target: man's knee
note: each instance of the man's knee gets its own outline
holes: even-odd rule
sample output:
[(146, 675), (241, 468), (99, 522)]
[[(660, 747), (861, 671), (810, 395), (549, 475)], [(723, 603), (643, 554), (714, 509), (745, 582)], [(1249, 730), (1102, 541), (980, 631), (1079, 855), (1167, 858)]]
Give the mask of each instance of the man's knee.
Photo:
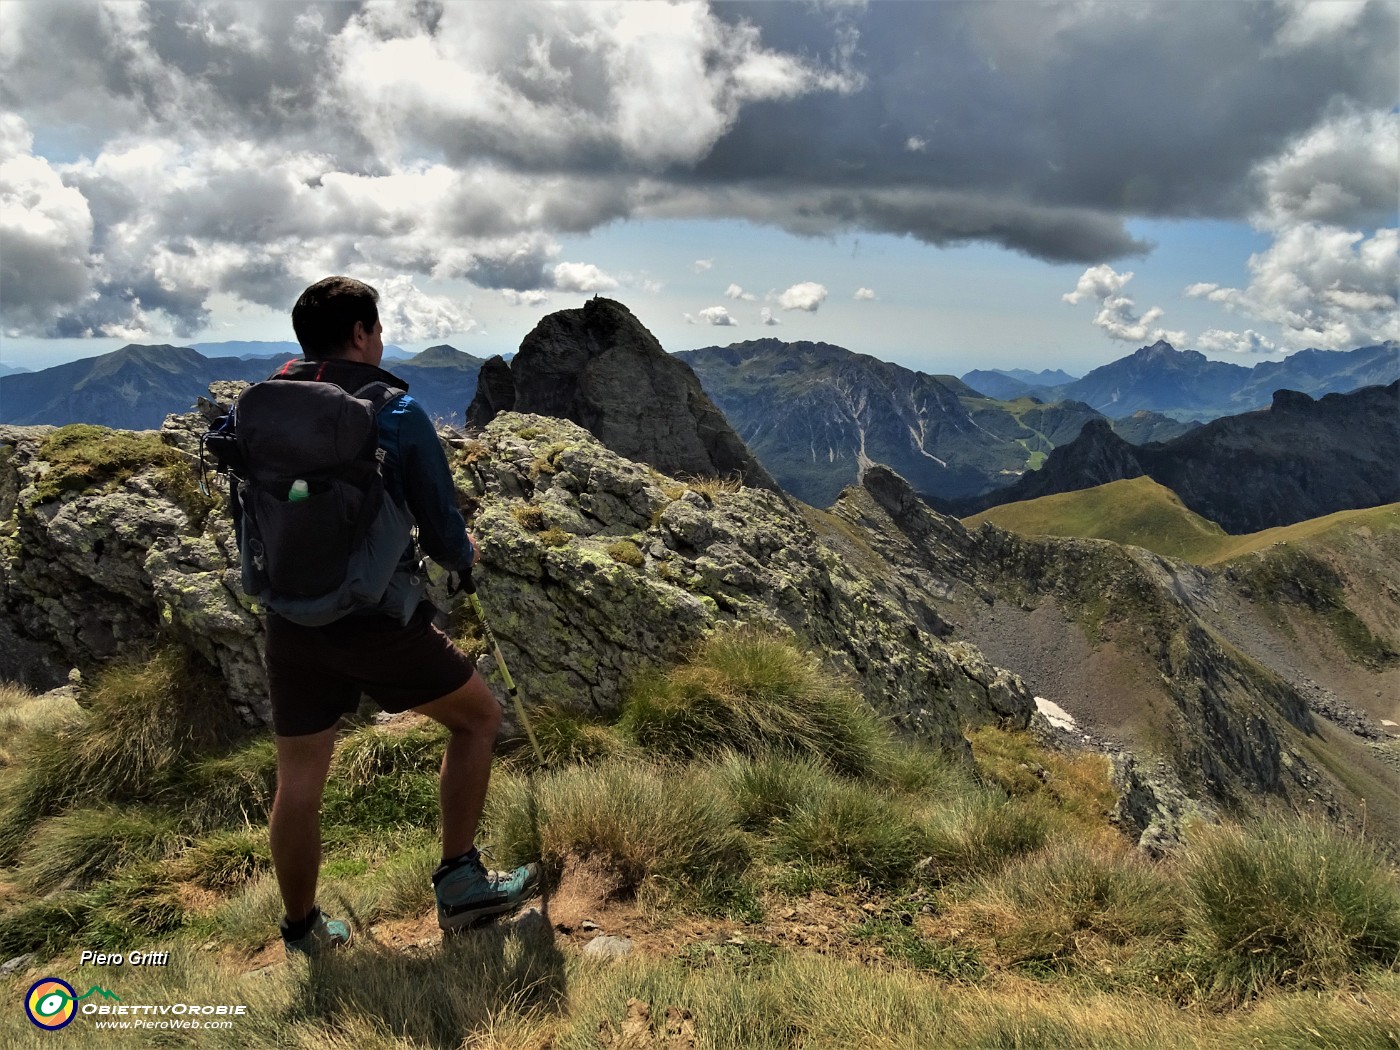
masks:
[(474, 674), (464, 685), (452, 693), (415, 709), (419, 713), (429, 716), (455, 732), (468, 732), (494, 735), (500, 726), (502, 714), (499, 703), (480, 674)]

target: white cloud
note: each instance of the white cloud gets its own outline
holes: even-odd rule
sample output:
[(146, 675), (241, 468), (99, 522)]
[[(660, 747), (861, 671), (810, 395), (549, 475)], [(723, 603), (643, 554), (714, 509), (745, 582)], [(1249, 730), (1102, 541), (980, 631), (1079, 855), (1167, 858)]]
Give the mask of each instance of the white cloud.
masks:
[(88, 202), (80, 191), (64, 185), (59, 173), (43, 158), (32, 154), (32, 137), (25, 122), (14, 114), (0, 114), (0, 271), (0, 305), (8, 327), (47, 329), (67, 306), (87, 299), (92, 289), (90, 254), (94, 225)]
[(619, 282), (593, 264), (565, 262), (553, 267), (554, 286), (560, 290), (593, 293), (612, 290), (618, 287)]
[(809, 312), (816, 312), (827, 297), (828, 291), (823, 285), (813, 282), (801, 282), (790, 287), (780, 294), (777, 301), (783, 310), (801, 310)]
[(769, 307), (763, 307), (760, 312), (761, 324), (765, 326), (777, 326), (782, 323), (773, 313)]
[(501, 289), (501, 295), (513, 305), (532, 307), (536, 307), (546, 304), (550, 301), (548, 294), (541, 290), (534, 290), (518, 291), (514, 289)]
[(1062, 300), (1073, 305), (1083, 302), (1097, 300), (1101, 305), (1092, 322), (1115, 340), (1140, 343), (1162, 340), (1179, 345), (1186, 341), (1186, 332), (1153, 327), (1164, 314), (1163, 308), (1154, 306), (1138, 316), (1133, 299), (1121, 294), (1124, 287), (1135, 275), (1131, 271), (1120, 273), (1106, 264), (1087, 269), (1080, 277), (1073, 291), (1062, 296)]
[[(1336, 225), (1383, 223), (1394, 216), (1400, 175), (1400, 113), (1350, 111), (1321, 124), (1291, 144), (1275, 158), (1259, 166), (1255, 172), (1265, 198), (1262, 213), (1256, 221), (1261, 225), (1276, 229), (1299, 222), (1321, 222)], [(1332, 6), (1312, 3), (1309, 8)]]
[(726, 297), (733, 299), (747, 301), (756, 301), (757, 296), (751, 293), (745, 292), (742, 287), (735, 283), (731, 283), (724, 293)]
[(694, 272), (701, 273), (709, 270), (713, 267), (715, 260), (711, 258), (709, 259), (698, 259), (694, 261), (693, 266)]
[(380, 313), (386, 336), (390, 342), (417, 342), (438, 339), (475, 330), (477, 323), (465, 315), (452, 300), (445, 297), (429, 295), (416, 287), (412, 275), (402, 274), (372, 282), (380, 292)]
[(1193, 348), (1203, 352), (1225, 352), (1239, 354), (1264, 354), (1276, 352), (1279, 348), (1267, 338), (1252, 330), (1240, 332), (1211, 329), (1202, 333), (1195, 339)]
[(1287, 18), (1276, 38), (1280, 51), (1294, 51), (1339, 35), (1353, 28), (1360, 19), (1367, 5), (1367, 0), (1329, 0), (1325, 4), (1313, 0), (1286, 0)]
[(926, 139), (916, 136), (911, 136), (905, 140), (904, 147), (906, 151), (922, 153), (926, 151), (929, 144)]
[(877, 295), (871, 288), (861, 287), (855, 291), (853, 298), (859, 301), (871, 301), (877, 299)]
[(1243, 289), (1201, 282), (1187, 287), (1186, 294), (1216, 302), (1245, 317), (1278, 325), (1282, 331), (1282, 346), (1292, 349), (1311, 347), (1344, 350), (1364, 343), (1400, 338), (1400, 305), (1397, 301), (1396, 275), (1400, 273), (1400, 230), (1382, 228), (1369, 237), (1360, 232), (1327, 225), (1305, 223), (1280, 231), (1270, 248), (1249, 258), (1251, 280)]
[(698, 313), (699, 319), (705, 323), (714, 326), (737, 326), (738, 322), (731, 316), (726, 308), (722, 306), (715, 306), (702, 309)]

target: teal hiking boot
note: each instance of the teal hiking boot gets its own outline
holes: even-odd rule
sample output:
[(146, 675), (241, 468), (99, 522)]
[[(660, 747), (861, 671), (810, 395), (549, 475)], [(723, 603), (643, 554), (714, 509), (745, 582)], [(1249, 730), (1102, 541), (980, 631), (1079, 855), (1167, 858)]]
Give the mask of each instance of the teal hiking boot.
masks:
[(445, 932), (452, 932), (474, 926), (495, 916), (512, 910), (536, 894), (539, 880), (539, 866), (532, 863), (504, 872), (488, 871), (478, 855), (461, 861), (434, 879), (439, 926)]
[(294, 939), (287, 937), (289, 930), (285, 920), (282, 925), (284, 947), (288, 956), (300, 955), (314, 957), (347, 945), (352, 941), (352, 934), (348, 924), (339, 920), (327, 919), (317, 906), (312, 913), (310, 927), (304, 935)]

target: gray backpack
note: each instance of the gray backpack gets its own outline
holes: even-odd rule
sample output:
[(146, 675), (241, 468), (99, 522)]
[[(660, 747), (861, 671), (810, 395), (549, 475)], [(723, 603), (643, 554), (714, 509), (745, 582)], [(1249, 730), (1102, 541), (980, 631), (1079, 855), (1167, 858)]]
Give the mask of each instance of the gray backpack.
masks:
[(377, 414), (403, 392), (383, 382), (373, 382), (351, 394), (332, 383), (275, 378), (251, 386), (236, 400), (227, 429), (236, 447), (235, 499), (243, 590), (277, 615), (304, 626), (320, 626), (359, 612), (379, 612), (407, 622), (420, 602), (426, 586), (414, 546), (412, 514), (387, 493), (383, 471), (384, 453), (378, 444)]

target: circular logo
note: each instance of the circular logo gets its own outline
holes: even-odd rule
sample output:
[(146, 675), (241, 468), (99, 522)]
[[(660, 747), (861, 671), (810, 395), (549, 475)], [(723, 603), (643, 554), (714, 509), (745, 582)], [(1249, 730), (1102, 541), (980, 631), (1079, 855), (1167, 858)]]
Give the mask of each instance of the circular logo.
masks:
[(26, 996), (25, 1006), (27, 1015), (33, 1024), (47, 1030), (55, 1030), (66, 1026), (72, 1021), (76, 1013), (76, 994), (71, 985), (60, 979), (50, 977), (42, 979), (31, 986)]

